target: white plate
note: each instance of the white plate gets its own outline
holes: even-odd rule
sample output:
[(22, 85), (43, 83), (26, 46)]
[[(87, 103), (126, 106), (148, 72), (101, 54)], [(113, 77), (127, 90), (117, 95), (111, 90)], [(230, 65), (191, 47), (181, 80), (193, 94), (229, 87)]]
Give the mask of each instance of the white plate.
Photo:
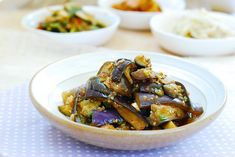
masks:
[[(224, 55), (228, 54), (235, 53), (235, 37), (233, 37), (222, 39), (193, 39), (180, 36), (173, 33), (172, 32), (173, 27), (175, 24), (182, 16), (183, 15), (189, 13), (186, 11), (181, 11), (177, 12), (169, 13), (164, 13), (160, 15), (156, 16), (154, 16), (151, 20), (150, 24), (152, 32), (154, 35), (157, 41), (157, 43), (165, 49), (176, 54), (186, 56), (211, 56)], [(230, 15), (221, 13), (211, 12), (210, 15), (220, 19), (221, 21), (235, 29), (235, 17), (234, 17)]]
[(22, 25), (27, 29), (31, 31), (47, 37), (53, 40), (54, 40), (65, 43), (72, 44), (79, 44), (91, 45), (95, 46), (102, 45), (109, 41), (118, 28), (120, 21), (119, 17), (111, 12), (104, 9), (93, 6), (83, 6), (83, 9), (89, 13), (95, 16), (95, 18), (103, 22), (107, 25), (107, 27), (100, 29), (88, 31), (69, 33), (58, 33), (41, 30), (37, 29), (38, 24), (44, 20), (47, 16), (51, 15), (51, 10), (56, 10), (61, 9), (64, 7), (61, 5), (57, 6), (52, 6), (40, 9), (29, 14), (25, 16), (22, 20)]
[[(119, 3), (123, 0), (98, 0), (98, 5), (101, 7), (108, 9), (112, 11), (119, 16), (120, 16), (121, 20), (121, 22), (120, 26), (124, 28), (130, 29), (141, 30), (145, 30), (150, 28), (149, 25), (150, 19), (155, 15), (161, 14), (158, 12), (146, 12), (128, 11), (124, 11), (112, 8), (112, 5), (118, 3)], [(164, 12), (175, 10), (181, 10), (185, 8), (185, 4), (186, 5), (184, 0), (158, 0), (158, 2)]]
[[(132, 150), (139, 150), (156, 148), (174, 144), (192, 135), (210, 124), (220, 113), (225, 104), (226, 98), (226, 92), (223, 83), (210, 73), (202, 68), (175, 57), (172, 57), (155, 53), (137, 51), (139, 52), (122, 51), (124, 52), (115, 52), (109, 53), (105, 52), (91, 53), (84, 54), (72, 57), (53, 63), (39, 71), (33, 78), (30, 85), (30, 94), (33, 103), (40, 113), (56, 127), (71, 136), (81, 141), (94, 145), (113, 149)], [(176, 80), (181, 81), (186, 87), (190, 93), (190, 97), (193, 102), (201, 104), (206, 112), (196, 121), (190, 124), (180, 127), (174, 129), (149, 131), (123, 131), (103, 129), (90, 126), (73, 122), (68, 119), (58, 111), (58, 106), (62, 104), (61, 92), (80, 86), (80, 85), (85, 83), (88, 78), (95, 75), (100, 66), (106, 61), (113, 60), (120, 58), (127, 58), (132, 59), (139, 54), (143, 54), (152, 60), (153, 69), (156, 71), (164, 71)]]

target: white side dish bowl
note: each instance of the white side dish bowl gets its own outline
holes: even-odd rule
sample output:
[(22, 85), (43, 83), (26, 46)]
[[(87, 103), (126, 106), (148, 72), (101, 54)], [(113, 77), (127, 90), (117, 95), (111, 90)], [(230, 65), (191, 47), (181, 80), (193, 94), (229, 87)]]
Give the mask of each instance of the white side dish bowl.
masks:
[[(157, 148), (169, 145), (175, 144), (191, 136), (211, 123), (221, 113), (226, 101), (226, 91), (222, 82), (209, 72), (202, 68), (178, 58), (155, 53), (138, 51), (138, 52), (125, 51), (123, 52), (115, 52), (109, 53), (105, 52), (89, 53), (76, 56), (61, 60), (47, 66), (38, 72), (33, 78), (30, 85), (30, 94), (33, 104), (41, 114), (57, 128), (61, 130), (65, 133), (83, 142), (94, 145), (107, 148), (123, 150), (140, 150)], [(198, 103), (204, 107), (204, 113), (200, 118), (194, 122), (177, 128), (164, 130), (144, 130), (140, 131), (112, 130), (94, 127), (74, 122), (65, 117), (63, 114), (58, 111), (58, 106), (63, 104), (61, 94), (62, 92), (79, 86), (85, 83), (87, 79), (95, 75), (98, 69), (104, 62), (121, 58), (133, 59), (138, 54), (142, 54), (151, 59), (153, 67), (153, 70), (162, 71), (164, 72), (174, 79), (183, 83), (189, 91), (192, 102)]]
[(44, 36), (56, 41), (70, 44), (87, 45), (91, 45), (95, 46), (102, 45), (109, 41), (116, 31), (119, 25), (120, 21), (119, 17), (111, 12), (101, 8), (93, 6), (83, 6), (84, 11), (85, 11), (95, 16), (95, 18), (101, 21), (107, 25), (105, 28), (95, 30), (79, 32), (69, 33), (58, 33), (37, 29), (38, 24), (42, 21), (48, 16), (51, 15), (51, 11), (56, 10), (62, 9), (64, 7), (61, 5), (57, 6), (52, 6), (40, 9), (29, 14), (22, 18), (22, 24), (26, 29)]
[[(163, 48), (173, 53), (183, 56), (214, 56), (230, 54), (235, 53), (235, 36), (226, 38), (206, 39), (197, 39), (189, 38), (175, 34), (172, 30), (173, 30), (175, 25), (182, 17), (183, 16), (189, 12), (185, 11), (178, 11), (180, 12), (169, 13), (171, 12), (161, 14), (152, 18), (150, 24), (151, 30), (158, 44)], [(214, 12), (209, 12), (210, 16), (212, 16), (218, 19), (225, 24), (235, 30), (235, 17), (232, 16), (227, 14)]]
[[(123, 28), (138, 30), (145, 30), (149, 29), (149, 23), (151, 18), (155, 15), (157, 15), (161, 13), (159, 12), (145, 12), (129, 11), (125, 11), (112, 8), (112, 5), (115, 4), (119, 3), (123, 0), (98, 0), (98, 5), (103, 8), (109, 9), (110, 10), (121, 18), (121, 21), (120, 26)], [(158, 2), (163, 12), (165, 12), (175, 10), (182, 10), (184, 9), (186, 5), (184, 0), (159, 0), (156, 2)]]

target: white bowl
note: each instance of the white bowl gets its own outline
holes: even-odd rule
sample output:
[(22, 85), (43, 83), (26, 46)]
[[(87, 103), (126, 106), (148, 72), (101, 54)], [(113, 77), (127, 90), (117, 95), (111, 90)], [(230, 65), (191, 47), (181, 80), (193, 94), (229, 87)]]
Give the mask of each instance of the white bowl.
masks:
[(209, 9), (221, 11), (232, 13), (235, 13), (235, 1), (233, 0), (222, 0), (224, 1), (218, 0), (205, 0), (206, 5), (210, 8)]
[[(181, 12), (164, 13), (158, 16), (156, 16), (151, 19), (150, 25), (152, 32), (154, 35), (156, 39), (158, 44), (165, 49), (176, 54), (186, 56), (213, 56), (230, 54), (235, 52), (235, 37), (226, 38), (222, 39), (193, 39), (184, 37), (173, 33), (172, 30), (176, 22), (187, 12), (183, 11), (179, 11)], [(220, 19), (221, 21), (235, 29), (235, 17), (225, 14), (221, 13), (211, 12), (210, 14), (215, 17)]]
[[(150, 19), (155, 15), (161, 14), (158, 12), (146, 12), (128, 11), (124, 11), (112, 8), (112, 5), (118, 3), (119, 3), (123, 0), (98, 0), (98, 5), (101, 7), (108, 9), (112, 11), (119, 16), (120, 16), (121, 20), (121, 22), (120, 26), (123, 28), (139, 30), (146, 30), (150, 28), (149, 25)], [(186, 5), (184, 0), (158, 0), (158, 2), (164, 12), (174, 10), (181, 10), (185, 8), (185, 4)]]
[(22, 20), (22, 22), (23, 26), (32, 31), (41, 35), (43, 35), (53, 40), (54, 40), (65, 43), (72, 44), (79, 44), (91, 45), (95, 46), (102, 45), (109, 41), (117, 29), (120, 22), (120, 21), (119, 17), (107, 10), (93, 6), (84, 6), (83, 9), (88, 12), (95, 16), (95, 18), (103, 22), (107, 25), (107, 27), (100, 29), (88, 31), (69, 33), (58, 33), (41, 30), (37, 29), (38, 24), (42, 21), (48, 16), (52, 14), (50, 10), (55, 10), (62, 9), (62, 5), (59, 6), (52, 6), (40, 9), (29, 14), (25, 16)]
[[(122, 52), (115, 52), (109, 53), (105, 52), (89, 53), (72, 57), (53, 63), (39, 71), (33, 78), (30, 85), (30, 94), (33, 103), (40, 113), (56, 127), (76, 139), (90, 144), (107, 148), (127, 150), (139, 150), (156, 148), (174, 144), (192, 135), (210, 124), (220, 113), (225, 104), (226, 98), (226, 93), (224, 85), (213, 75), (202, 68), (178, 58), (149, 52), (136, 52), (124, 51)], [(184, 126), (172, 129), (164, 130), (128, 131), (112, 130), (99, 128), (73, 122), (68, 119), (58, 111), (58, 106), (62, 104), (61, 93), (66, 90), (72, 89), (85, 83), (90, 77), (95, 75), (100, 66), (106, 61), (113, 60), (120, 58), (127, 58), (132, 59), (139, 54), (143, 54), (152, 60), (153, 69), (156, 71), (163, 71), (170, 75), (173, 79), (181, 81), (186, 87), (190, 93), (190, 97), (193, 102), (201, 104), (203, 107), (205, 112), (199, 119), (194, 122)]]

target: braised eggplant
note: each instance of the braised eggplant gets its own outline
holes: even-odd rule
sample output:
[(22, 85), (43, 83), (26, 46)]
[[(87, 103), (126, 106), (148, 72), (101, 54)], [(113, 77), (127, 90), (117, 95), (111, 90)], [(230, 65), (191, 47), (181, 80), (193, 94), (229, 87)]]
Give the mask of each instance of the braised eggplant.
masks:
[(183, 119), (185, 116), (185, 112), (179, 108), (170, 106), (162, 105), (152, 104), (154, 105), (151, 105), (150, 123), (153, 126), (157, 126), (165, 122), (166, 122), (178, 119)]
[(138, 55), (140, 56), (136, 56), (134, 60), (137, 66), (143, 68), (151, 67), (151, 63), (150, 59), (147, 58), (143, 55)]
[(62, 93), (63, 105), (59, 107), (59, 111), (72, 120), (72, 121), (106, 129), (121, 130), (150, 130), (169, 129), (182, 126), (195, 121), (203, 112), (203, 108), (195, 103), (191, 103), (187, 89), (182, 83), (170, 79), (163, 72), (154, 72), (152, 69), (150, 60), (141, 55), (136, 57), (134, 61), (127, 59), (119, 59), (115, 61), (109, 61), (104, 63), (98, 72), (96, 76), (90, 78), (85, 85), (70, 91)]
[(121, 80), (122, 76), (123, 76), (125, 71), (128, 66), (128, 65), (132, 64), (132, 61), (127, 59), (120, 59), (116, 61), (114, 69), (112, 73), (112, 78), (111, 76), (113, 82), (119, 83)]
[(93, 77), (89, 79), (87, 83), (87, 89), (96, 91), (102, 93), (106, 95), (109, 95), (110, 94), (110, 90), (102, 83), (101, 83), (99, 78), (97, 77)]
[(141, 115), (131, 104), (131, 102), (129, 102), (128, 98), (117, 96), (116, 96), (114, 100), (113, 106), (125, 120), (129, 123), (137, 130), (143, 130), (148, 124), (145, 118), (141, 116)]
[(168, 96), (165, 96), (167, 95), (161, 97), (157, 100), (157, 104), (164, 105), (172, 106), (180, 108), (186, 111), (189, 111), (190, 109), (191, 108), (187, 106), (184, 102), (177, 98), (172, 98)]
[(159, 96), (163, 96), (164, 94), (163, 88), (162, 87), (163, 85), (159, 83), (147, 82), (148, 83), (144, 83), (140, 84), (140, 92), (142, 92), (156, 94)]
[(94, 112), (93, 110), (92, 119), (92, 125), (97, 126), (102, 126), (108, 124), (113, 124), (122, 123), (123, 121), (123, 120), (119, 114), (114, 110), (106, 110), (102, 111), (96, 110)]
[(138, 70), (131, 73), (132, 77), (136, 80), (142, 81), (144, 80), (157, 78), (156, 77), (155, 71), (154, 73), (150, 68), (141, 68), (143, 69), (138, 69)]
[(114, 82), (110, 79), (108, 79), (104, 82), (107, 87), (112, 91), (120, 95), (122, 95), (130, 97), (132, 94), (132, 89), (130, 84), (125, 77), (122, 77), (120, 82), (118, 83)]
[(153, 94), (143, 93), (136, 93), (135, 96), (135, 100), (137, 104), (140, 109), (150, 109), (150, 107), (152, 104), (156, 104), (157, 102), (158, 96)]
[(181, 83), (177, 81), (175, 81), (175, 84), (181, 87), (182, 90), (181, 93), (182, 98), (181, 99), (189, 106), (191, 106), (191, 102), (189, 97), (188, 94), (188, 93), (184, 85)]
[(105, 80), (111, 76), (114, 66), (114, 62), (108, 61), (109, 62), (105, 62), (100, 69), (97, 74), (97, 75), (100, 79), (101, 82), (105, 81)]

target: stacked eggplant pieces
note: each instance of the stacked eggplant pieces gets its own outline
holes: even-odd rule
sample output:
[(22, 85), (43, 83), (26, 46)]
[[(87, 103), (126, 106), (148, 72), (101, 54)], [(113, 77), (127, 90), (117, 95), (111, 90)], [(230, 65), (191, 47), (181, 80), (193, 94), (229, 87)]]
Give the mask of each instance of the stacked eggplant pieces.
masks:
[(184, 85), (177, 81), (171, 80), (162, 72), (157, 73), (152, 70), (150, 59), (149, 59), (142, 55), (139, 55), (132, 61), (128, 59), (119, 59), (115, 61), (109, 61), (104, 63), (98, 72), (96, 76), (91, 78), (87, 81), (86, 85), (70, 91), (67, 91), (62, 94), (64, 102), (63, 106), (59, 106), (60, 112), (69, 117), (73, 121), (93, 126), (110, 129), (123, 130), (156, 130), (173, 128), (187, 124), (198, 118), (203, 112), (203, 107), (197, 107), (191, 103), (188, 93)]

